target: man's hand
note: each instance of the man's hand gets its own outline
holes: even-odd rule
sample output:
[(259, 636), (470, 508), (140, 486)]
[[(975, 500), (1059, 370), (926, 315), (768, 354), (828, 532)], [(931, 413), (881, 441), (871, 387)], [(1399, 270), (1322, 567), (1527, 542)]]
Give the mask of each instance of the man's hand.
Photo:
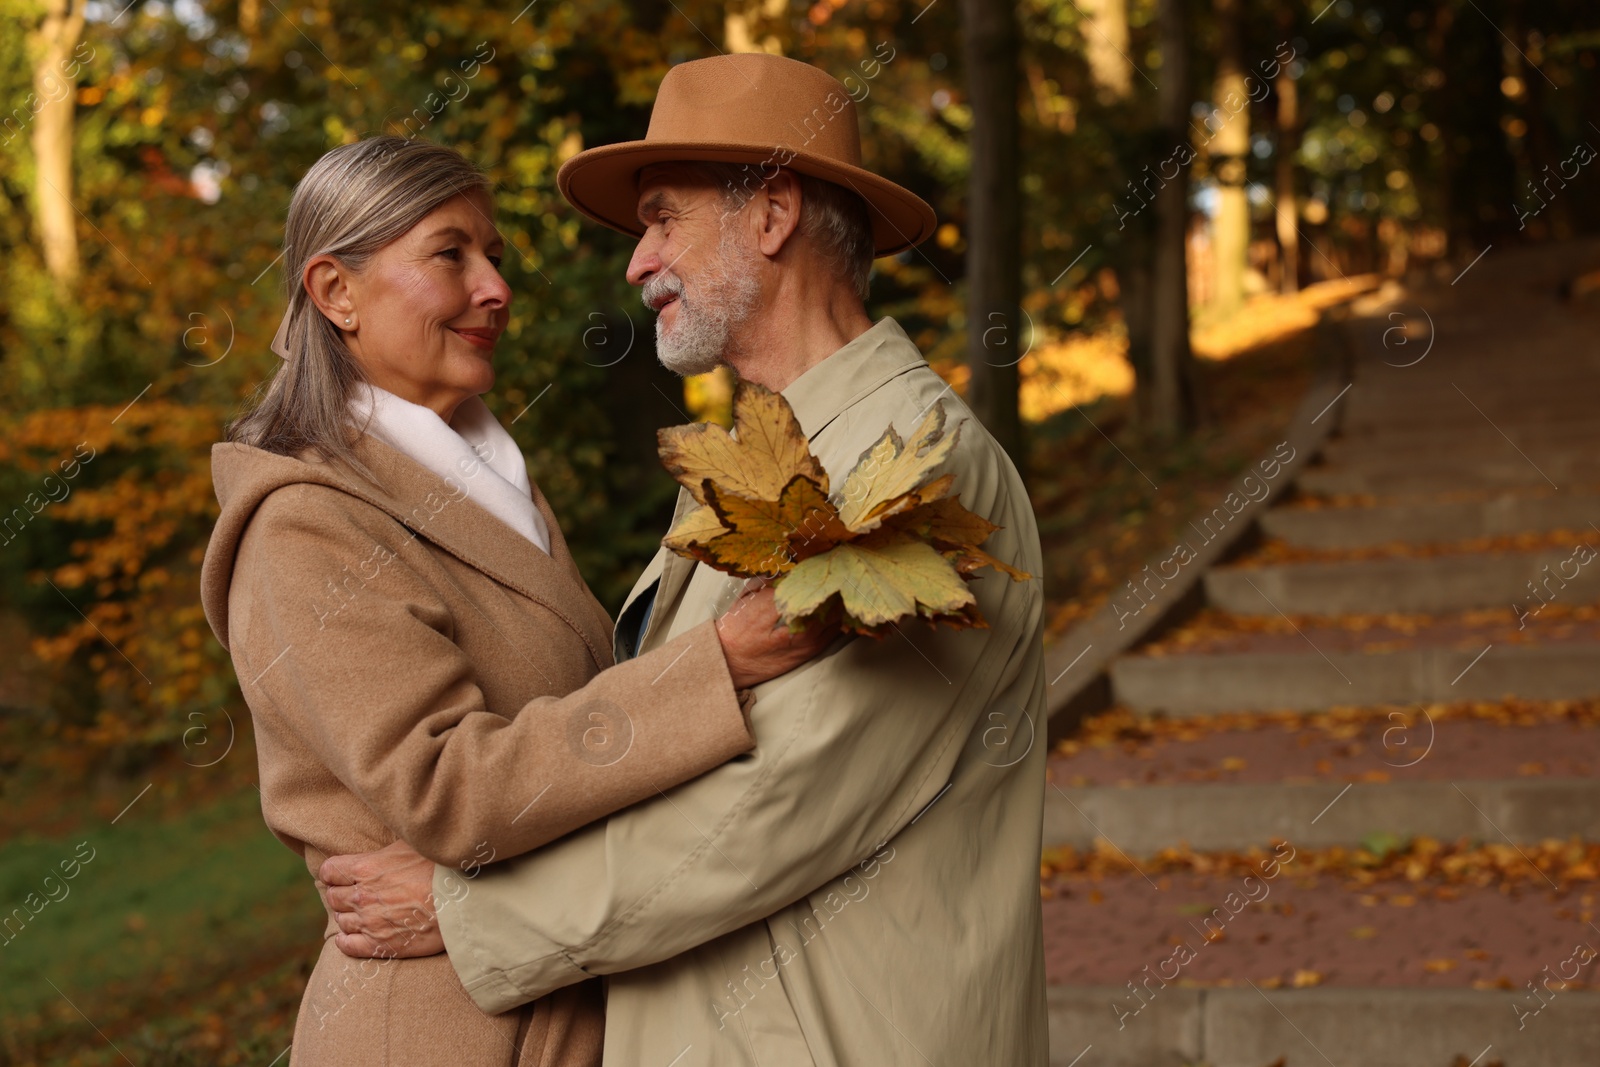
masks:
[(375, 852), (328, 857), (318, 869), (318, 886), (341, 932), (335, 935), (335, 944), (344, 954), (357, 957), (400, 958), (429, 956), (445, 950), (431, 890), (435, 866), (401, 840)]
[(769, 581), (751, 580), (728, 612), (715, 621), (717, 635), (722, 645), (733, 686), (736, 690), (750, 687), (783, 674), (805, 663), (829, 647), (839, 635), (837, 606), (824, 617), (812, 620), (804, 631), (792, 635), (781, 621), (775, 605), (775, 594)]

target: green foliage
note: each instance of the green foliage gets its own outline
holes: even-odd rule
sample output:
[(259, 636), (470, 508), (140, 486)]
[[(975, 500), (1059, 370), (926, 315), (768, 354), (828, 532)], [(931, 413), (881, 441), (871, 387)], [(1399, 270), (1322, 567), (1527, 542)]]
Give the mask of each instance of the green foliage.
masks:
[[(37, 1054), (66, 1040), (109, 1055), (103, 1062), (120, 1062), (62, 998), (69, 997), (130, 1053), (136, 1048), (160, 1053), (137, 1062), (222, 1062), (215, 1058), (193, 1059), (201, 1019), (180, 1015), (175, 1006), (204, 996), (207, 989), (243, 987), (260, 960), (291, 951), (298, 960), (315, 956), (325, 918), (305, 864), (262, 827), (258, 794), (248, 789), (229, 798), (198, 804), (169, 822), (142, 818), (137, 803), (115, 826), (104, 823), (69, 834), (8, 841), (0, 859), (0, 918), (20, 907), (31, 916), (24, 924), (14, 917), (0, 955), (0, 1062), (40, 1062)], [(287, 1044), (287, 1034), (272, 1034), (276, 1047), (263, 1056), (228, 1061), (265, 1064)]]

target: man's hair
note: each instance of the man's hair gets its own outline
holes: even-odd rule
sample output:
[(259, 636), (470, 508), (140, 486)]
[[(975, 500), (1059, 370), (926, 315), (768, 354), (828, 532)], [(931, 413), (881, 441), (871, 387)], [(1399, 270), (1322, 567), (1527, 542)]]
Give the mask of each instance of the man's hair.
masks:
[[(792, 170), (800, 185), (802, 208), (797, 231), (815, 244), (832, 263), (839, 277), (848, 283), (863, 301), (868, 298), (871, 266), (875, 257), (870, 215), (866, 202), (857, 193), (831, 182)], [(691, 169), (717, 185), (729, 212), (741, 209), (754, 191), (765, 184), (759, 165), (733, 163), (699, 162), (690, 165)]]

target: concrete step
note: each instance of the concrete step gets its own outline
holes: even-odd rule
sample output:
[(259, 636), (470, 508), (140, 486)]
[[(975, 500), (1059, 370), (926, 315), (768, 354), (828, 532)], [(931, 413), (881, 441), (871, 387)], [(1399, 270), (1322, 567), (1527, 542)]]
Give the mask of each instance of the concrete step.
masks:
[[(1277, 1062), (1299, 1067), (1327, 1064), (1342, 1067), (1487, 1067), (1498, 1062), (1509, 1067), (1593, 1067), (1600, 1044), (1600, 992), (1574, 989), (1543, 993), (1545, 1001), (1534, 1001), (1526, 989), (1492, 991), (1395, 987), (1265, 990), (1248, 988), (1187, 988), (1154, 980), (1138, 986), (1145, 998), (1137, 1013), (1127, 1010), (1133, 995), (1126, 987), (1049, 987), (1050, 1067), (1187, 1067), (1266, 1067)], [(1551, 960), (1552, 970), (1564, 960)]]
[(1590, 523), (1600, 525), (1600, 494), (1534, 496), (1505, 494), (1484, 501), (1403, 503), (1365, 508), (1276, 508), (1263, 515), (1260, 525), (1266, 534), (1304, 548), (1353, 549), (1399, 542), (1414, 544), (1450, 542), (1563, 529), (1590, 530)]
[(1113, 699), (1137, 712), (1162, 712), (1176, 716), (1224, 712), (1281, 710), (1310, 711), (1342, 707), (1503, 699), (1509, 695), (1531, 700), (1562, 700), (1600, 696), (1600, 649), (1587, 641), (1533, 645), (1494, 645), (1481, 652), (1425, 647), (1385, 653), (1332, 652), (1324, 656), (1308, 646), (1303, 654), (1252, 653), (1118, 657), (1110, 666)]
[(1423, 558), (1392, 558), (1330, 562), (1287, 563), (1266, 566), (1216, 568), (1205, 573), (1204, 586), (1208, 604), (1221, 610), (1240, 615), (1309, 615), (1370, 614), (1395, 612), (1436, 613), (1484, 607), (1510, 607), (1514, 602), (1538, 603), (1532, 585), (1539, 588), (1546, 600), (1558, 595), (1563, 602), (1580, 603), (1600, 598), (1600, 561), (1578, 562), (1578, 546), (1568, 549), (1515, 553), (1472, 553)]
[(1322, 466), (1306, 470), (1297, 483), (1304, 492), (1320, 495), (1431, 493), (1522, 488), (1567, 490), (1600, 485), (1600, 457), (1528, 452), (1526, 458), (1508, 445), (1502, 458), (1493, 460), (1470, 457), (1447, 457), (1407, 461), (1403, 457), (1377, 464), (1345, 464)]
[(1101, 837), (1131, 857), (1145, 857), (1184, 842), (1197, 851), (1237, 850), (1285, 839), (1304, 849), (1357, 844), (1378, 831), (1405, 837), (1423, 835), (1447, 842), (1461, 839), (1531, 843), (1576, 835), (1591, 840), (1600, 835), (1600, 779), (1557, 779), (1533, 777), (1492, 781), (1395, 781), (1380, 783), (1268, 783), (1063, 787), (1053, 783), (1046, 789), (1043, 846), (1088, 849)]
[[(1587, 375), (1562, 377), (1513, 389), (1504, 380), (1472, 384), (1443, 382), (1437, 386), (1408, 390), (1381, 389), (1358, 382), (1346, 399), (1350, 404), (1341, 423), (1342, 434), (1349, 439), (1409, 432), (1425, 427), (1454, 435), (1509, 434), (1515, 441), (1520, 434), (1541, 432), (1542, 427), (1583, 425), (1584, 416), (1583, 398), (1600, 386), (1600, 377)], [(1454, 387), (1460, 384), (1465, 396)]]
[[(1407, 424), (1340, 438), (1329, 442), (1323, 449), (1323, 458), (1330, 465), (1374, 463), (1401, 457), (1428, 459), (1453, 456), (1469, 456), (1482, 459), (1500, 459), (1511, 449), (1507, 439), (1481, 419), (1478, 427), (1464, 426), (1457, 432), (1442, 436), (1435, 426)], [(1562, 452), (1592, 455), (1600, 451), (1600, 433), (1592, 417), (1576, 422), (1542, 422), (1533, 426), (1523, 425), (1510, 435), (1512, 443), (1531, 455)]]

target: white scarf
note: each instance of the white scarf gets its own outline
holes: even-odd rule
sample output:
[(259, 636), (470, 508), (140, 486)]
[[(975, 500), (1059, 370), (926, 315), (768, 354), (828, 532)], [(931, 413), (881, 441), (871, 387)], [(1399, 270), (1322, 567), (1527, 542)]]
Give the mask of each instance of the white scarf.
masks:
[(524, 455), (478, 395), (471, 395), (459, 405), (450, 424), (431, 409), (406, 400), (370, 383), (360, 382), (350, 400), (350, 410), (361, 426), (371, 409), (371, 421), (366, 424), (368, 432), (451, 483), (462, 486), (473, 501), (547, 553), (551, 552), (548, 528), (533, 500)]

